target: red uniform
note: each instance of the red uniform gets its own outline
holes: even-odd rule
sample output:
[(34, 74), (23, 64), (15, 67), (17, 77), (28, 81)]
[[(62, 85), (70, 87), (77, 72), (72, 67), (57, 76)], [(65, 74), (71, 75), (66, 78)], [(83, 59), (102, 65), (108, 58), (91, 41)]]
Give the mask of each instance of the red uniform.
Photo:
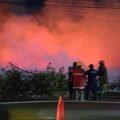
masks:
[(73, 72), (72, 76), (73, 78), (73, 89), (84, 89), (85, 88), (85, 84), (86, 78), (84, 69), (80, 68), (76, 68), (78, 69), (74, 69)]

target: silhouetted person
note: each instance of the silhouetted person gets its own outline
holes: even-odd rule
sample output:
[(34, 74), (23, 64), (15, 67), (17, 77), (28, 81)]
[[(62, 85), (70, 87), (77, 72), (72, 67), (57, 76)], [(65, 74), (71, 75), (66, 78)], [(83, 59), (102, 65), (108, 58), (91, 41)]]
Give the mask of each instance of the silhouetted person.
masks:
[(73, 66), (70, 66), (68, 69), (68, 75), (69, 79), (68, 77), (69, 81), (68, 80), (69, 88), (69, 98), (73, 98), (73, 92), (74, 94), (73, 87), (73, 82), (72, 75), (73, 71), (76, 67), (76, 64), (78, 63), (74, 62), (73, 61)]
[(98, 81), (97, 78), (98, 73), (97, 70), (94, 69), (94, 65), (92, 64), (91, 63), (88, 67), (90, 68), (88, 69), (90, 70), (86, 71), (86, 75), (88, 76), (88, 81), (86, 89), (86, 98), (88, 101), (90, 94), (91, 91), (94, 96), (94, 98), (92, 99), (96, 100), (97, 98), (97, 89), (98, 91), (97, 84)]
[(101, 60), (102, 61), (99, 61), (98, 76), (99, 74), (99, 86), (101, 91), (105, 90), (106, 88), (107, 90), (108, 82), (108, 76), (107, 69), (105, 65), (105, 62)]

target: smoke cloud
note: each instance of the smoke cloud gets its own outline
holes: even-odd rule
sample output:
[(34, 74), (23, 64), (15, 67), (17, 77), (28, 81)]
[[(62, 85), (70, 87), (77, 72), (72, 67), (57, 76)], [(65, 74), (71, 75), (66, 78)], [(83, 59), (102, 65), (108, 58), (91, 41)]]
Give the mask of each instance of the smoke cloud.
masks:
[[(120, 63), (119, 58), (120, 60), (119, 54), (120, 40), (119, 42), (120, 36), (119, 32), (120, 24), (120, 9), (113, 9), (120, 7), (119, 1), (113, 2), (107, 2), (103, 5), (103, 0), (92, 0), (94, 1), (86, 0), (85, 2), (81, 1), (77, 1), (72, 3), (69, 1), (64, 2), (64, 0), (58, 3), (54, 0), (45, 1), (44, 6), (43, 3), (36, 5), (35, 3), (31, 10), (29, 4), (26, 8), (26, 3), (21, 5), (15, 4), (4, 3), (0, 3), (0, 49), (1, 53), (0, 58), (0, 65), (7, 65), (9, 61), (21, 67), (26, 68), (37, 68), (44, 69), (49, 62), (52, 62), (55, 67), (58, 68), (63, 66), (67, 67), (72, 64), (73, 61), (80, 60), (83, 64), (85, 68), (91, 63), (95, 64), (97, 69), (99, 60), (104, 60), (109, 71), (110, 76), (115, 76), (119, 74)], [(79, 7), (79, 6), (86, 6), (92, 6), (91, 8)], [(102, 5), (102, 8), (98, 8), (96, 7)]]

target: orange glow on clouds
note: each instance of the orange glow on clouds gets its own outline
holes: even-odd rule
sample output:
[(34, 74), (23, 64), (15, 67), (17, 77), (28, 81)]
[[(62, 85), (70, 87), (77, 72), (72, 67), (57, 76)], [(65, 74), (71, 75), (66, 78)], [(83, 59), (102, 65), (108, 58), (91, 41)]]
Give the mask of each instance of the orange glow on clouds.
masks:
[[(72, 62), (79, 59), (86, 66), (91, 63), (95, 64), (97, 67), (99, 59), (105, 60), (108, 68), (111, 69), (120, 68), (119, 54), (120, 36), (119, 32), (120, 24), (119, 22), (105, 21), (101, 19), (107, 19), (115, 21), (120, 19), (118, 15), (114, 16), (114, 11), (105, 10), (101, 11), (97, 10), (96, 11), (92, 10), (82, 10), (81, 15), (82, 13), (82, 17), (76, 19), (78, 20), (71, 19), (72, 17), (63, 13), (58, 9), (58, 14), (53, 12), (55, 8), (47, 8), (47, 9), (42, 16), (38, 14), (36, 16), (28, 15), (16, 15), (12, 13), (5, 17), (6, 14), (1, 14), (1, 21), (4, 23), (1, 25), (2, 29), (0, 29), (0, 50), (1, 52), (0, 63), (4, 65), (4, 64), (8, 65), (8, 61), (25, 68), (29, 67), (36, 68), (44, 68), (51, 61), (55, 67), (58, 68), (63, 66), (67, 67), (72, 64)], [(88, 14), (88, 13), (93, 15), (90, 20)], [(84, 13), (87, 12), (87, 14)]]

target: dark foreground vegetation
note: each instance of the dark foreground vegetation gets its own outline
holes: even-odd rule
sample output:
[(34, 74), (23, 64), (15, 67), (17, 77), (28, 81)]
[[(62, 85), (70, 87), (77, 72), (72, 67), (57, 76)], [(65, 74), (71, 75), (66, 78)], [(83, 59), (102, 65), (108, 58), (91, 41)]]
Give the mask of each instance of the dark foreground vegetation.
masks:
[(45, 71), (38, 70), (38, 69), (27, 71), (20, 68), (16, 66), (11, 63), (10, 64), (7, 68), (0, 68), (0, 98), (20, 98), (25, 99), (34, 98), (38, 99), (37, 98), (43, 99), (41, 98), (47, 98), (62, 95), (64, 95), (68, 89), (67, 78), (66, 74), (64, 72), (64, 67), (60, 68), (59, 71), (57, 71), (53, 68), (51, 63), (49, 63)]

